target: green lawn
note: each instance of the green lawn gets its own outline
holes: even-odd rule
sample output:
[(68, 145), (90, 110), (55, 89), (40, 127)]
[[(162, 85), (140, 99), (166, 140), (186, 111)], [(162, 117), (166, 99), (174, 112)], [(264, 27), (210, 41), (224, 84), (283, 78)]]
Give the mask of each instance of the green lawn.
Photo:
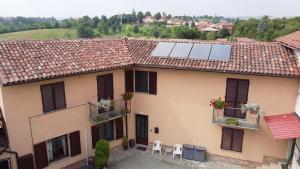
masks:
[(76, 39), (78, 38), (76, 29), (41, 29), (37, 30), (32, 30), (28, 31), (16, 32), (10, 33), (0, 34), (0, 40), (36, 40), (63, 39)]

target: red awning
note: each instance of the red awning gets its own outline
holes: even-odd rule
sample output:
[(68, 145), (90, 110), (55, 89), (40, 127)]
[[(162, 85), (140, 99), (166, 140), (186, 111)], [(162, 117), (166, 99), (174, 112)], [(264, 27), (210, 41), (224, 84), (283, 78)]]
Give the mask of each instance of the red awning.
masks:
[(300, 121), (296, 114), (283, 114), (281, 115), (265, 116), (264, 118), (268, 125), (274, 138), (277, 139), (283, 139), (300, 138)]

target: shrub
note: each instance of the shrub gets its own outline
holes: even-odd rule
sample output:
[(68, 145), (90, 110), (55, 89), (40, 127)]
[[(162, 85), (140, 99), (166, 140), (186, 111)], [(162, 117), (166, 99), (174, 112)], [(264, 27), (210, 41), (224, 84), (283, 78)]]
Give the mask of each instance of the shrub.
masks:
[(110, 151), (109, 148), (109, 142), (105, 140), (101, 140), (96, 143), (95, 152), (95, 169), (104, 169), (102, 168), (107, 167), (108, 162), (109, 158)]

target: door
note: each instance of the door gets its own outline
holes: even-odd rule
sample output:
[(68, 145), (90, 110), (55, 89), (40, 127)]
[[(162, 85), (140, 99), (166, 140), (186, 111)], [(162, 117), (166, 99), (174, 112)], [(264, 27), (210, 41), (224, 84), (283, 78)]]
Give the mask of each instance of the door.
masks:
[(148, 145), (148, 116), (142, 115), (140, 115), (136, 114), (136, 143), (139, 144)]
[(1, 160), (0, 163), (0, 169), (10, 169), (10, 161), (7, 159), (3, 160)]
[(114, 94), (113, 89), (113, 74), (105, 74), (107, 75), (102, 75), (97, 77), (97, 89), (98, 101), (100, 101), (102, 99), (109, 99), (113, 100), (114, 98), (113, 99)]

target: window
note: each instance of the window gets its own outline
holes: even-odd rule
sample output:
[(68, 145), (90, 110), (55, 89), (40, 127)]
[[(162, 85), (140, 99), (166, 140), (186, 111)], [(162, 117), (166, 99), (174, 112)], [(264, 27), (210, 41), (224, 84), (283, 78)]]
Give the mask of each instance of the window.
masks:
[(228, 117), (245, 118), (245, 114), (236, 109), (231, 109), (234, 108), (240, 108), (240, 105), (243, 104), (247, 103), (248, 99), (249, 81), (249, 80), (236, 79), (232, 79), (228, 78), (227, 81), (226, 92), (225, 101), (228, 108), (225, 108), (224, 115)]
[(135, 71), (135, 91), (138, 92), (144, 93), (148, 93), (148, 72), (144, 71)]
[(47, 141), (47, 149), (48, 161), (51, 162), (56, 161), (62, 159), (66, 157), (68, 157), (69, 153), (68, 146), (68, 139), (67, 135), (65, 135)]
[(147, 93), (156, 95), (157, 93), (157, 73), (155, 72), (139, 71), (135, 71), (135, 92)]
[(100, 124), (100, 139), (104, 139), (105, 140), (110, 141), (114, 139), (114, 125), (113, 121), (108, 121), (108, 122)]
[(10, 159), (3, 159), (5, 160), (1, 160), (0, 163), (0, 169), (11, 169), (11, 164)]
[(229, 128), (225, 128), (225, 126), (222, 130), (222, 134), (221, 149), (234, 151), (239, 152), (243, 151), (242, 150), (242, 148), (243, 140), (244, 130)]
[(64, 84), (63, 82), (58, 82), (60, 83), (56, 83), (44, 85), (41, 86), (41, 90), (43, 107), (43, 111), (45, 112), (49, 112), (54, 110), (61, 109), (66, 107), (65, 95)]
[(93, 148), (95, 147), (97, 140), (98, 142), (101, 138), (102, 139), (109, 141), (116, 140), (123, 138), (124, 134), (123, 122), (123, 117), (121, 117), (114, 120), (109, 121), (101, 124), (95, 125), (91, 127), (92, 137), (92, 144)]

